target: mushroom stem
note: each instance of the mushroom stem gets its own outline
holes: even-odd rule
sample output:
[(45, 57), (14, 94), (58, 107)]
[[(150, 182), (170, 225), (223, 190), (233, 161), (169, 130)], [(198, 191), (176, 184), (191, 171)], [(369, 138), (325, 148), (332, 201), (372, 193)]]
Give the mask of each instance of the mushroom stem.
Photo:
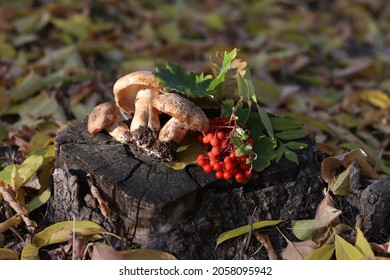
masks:
[(92, 111), (88, 119), (87, 129), (89, 133), (93, 135), (99, 132), (104, 130), (108, 132), (113, 138), (122, 143), (128, 143), (130, 140), (130, 132), (128, 127), (118, 118), (119, 108), (114, 105), (110, 103), (103, 103), (96, 106)]
[(106, 130), (113, 138), (122, 143), (126, 144), (130, 142), (130, 137), (129, 128), (118, 118), (116, 118), (112, 124), (108, 127), (107, 126)]
[(135, 102), (135, 111), (133, 119), (131, 123), (130, 130), (132, 134), (142, 127), (148, 127), (156, 140), (158, 133), (160, 129), (160, 125), (159, 114), (157, 110), (152, 105), (152, 99), (159, 95), (159, 90), (152, 88), (144, 88), (146, 89), (139, 90)]
[(188, 129), (182, 122), (177, 119), (173, 117), (162, 127), (162, 128), (159, 134), (159, 140), (164, 142), (167, 141), (173, 141), (176, 143), (180, 143), (186, 134), (188, 130)]

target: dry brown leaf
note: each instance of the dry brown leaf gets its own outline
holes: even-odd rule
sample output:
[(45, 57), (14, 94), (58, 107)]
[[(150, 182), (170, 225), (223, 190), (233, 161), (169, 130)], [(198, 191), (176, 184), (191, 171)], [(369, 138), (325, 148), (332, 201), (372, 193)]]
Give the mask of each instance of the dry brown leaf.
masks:
[(269, 237), (268, 235), (259, 233), (258, 231), (254, 231), (253, 234), (256, 238), (264, 247), (267, 251), (269, 259), (270, 260), (277, 260), (278, 258), (275, 252), (271, 242), (270, 243)]
[(37, 227), (36, 223), (30, 219), (29, 219), (27, 215), (28, 213), (27, 209), (23, 206), (22, 206), (18, 200), (16, 200), (14, 193), (8, 185), (1, 183), (0, 188), (0, 193), (5, 201), (7, 201), (12, 208), (22, 218), (26, 225), (28, 230), (33, 233)]
[(375, 252), (380, 253), (390, 254), (390, 241), (386, 242), (388, 243), (381, 244), (375, 243), (370, 243), (371, 247)]
[(282, 250), (282, 255), (283, 259), (290, 260), (302, 260), (316, 249), (317, 247), (316, 243), (310, 240), (305, 240), (307, 241), (298, 242), (294, 242), (288, 241), (288, 243), (287, 247)]
[[(326, 192), (324, 199), (320, 202), (317, 208), (315, 216), (315, 219), (320, 219), (334, 214), (334, 213), (339, 211), (335, 206), (333, 199), (329, 194), (329, 192)], [(338, 216), (336, 216), (336, 218), (332, 221), (338, 221)]]
[(332, 184), (336, 178), (336, 172), (338, 168), (342, 166), (346, 167), (354, 161), (358, 162), (358, 163), (362, 168), (363, 173), (368, 177), (372, 179), (377, 179), (378, 175), (375, 171), (369, 164), (366, 160), (367, 156), (365, 152), (361, 149), (356, 149), (349, 152), (339, 155), (327, 158), (322, 162), (321, 167), (321, 173), (323, 178), (328, 184)]

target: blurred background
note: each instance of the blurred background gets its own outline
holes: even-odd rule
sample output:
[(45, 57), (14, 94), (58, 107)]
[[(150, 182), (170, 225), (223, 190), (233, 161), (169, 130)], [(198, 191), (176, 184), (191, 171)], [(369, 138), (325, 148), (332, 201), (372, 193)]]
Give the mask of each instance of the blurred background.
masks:
[(10, 163), (20, 163), (31, 152), (51, 143), (58, 131), (82, 119), (99, 103), (113, 100), (112, 85), (121, 75), (138, 70), (152, 70), (168, 61), (177, 62), (187, 71), (211, 73), (210, 55), (239, 48), (238, 58), (248, 63), (256, 90), (261, 93), (263, 106), (270, 113), (289, 116), (301, 122), (316, 139), (320, 149), (332, 155), (359, 147), (364, 149), (379, 172), (390, 174), (389, 162), (390, 120), (390, 6), (386, 0), (324, 0), (314, 1), (260, 0), (150, 1), (76, 0), (60, 1), (0, 0), (0, 170)]

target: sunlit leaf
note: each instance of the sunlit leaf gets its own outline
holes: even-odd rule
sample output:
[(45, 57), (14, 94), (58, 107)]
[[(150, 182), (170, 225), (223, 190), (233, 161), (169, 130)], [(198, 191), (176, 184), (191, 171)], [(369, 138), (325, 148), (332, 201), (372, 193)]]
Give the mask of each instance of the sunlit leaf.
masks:
[(338, 195), (343, 196), (347, 194), (350, 188), (350, 179), (349, 181), (351, 171), (352, 169), (352, 164), (351, 164), (342, 172), (338, 175), (336, 176), (336, 180), (331, 184), (329, 184), (329, 190), (330, 190), (336, 195)]
[(250, 226), (250, 225), (243, 226), (220, 234), (217, 239), (216, 244), (217, 246), (223, 242), (227, 241), (227, 240), (246, 234), (248, 234), (251, 228), (253, 229), (251, 230), (256, 230), (268, 227), (273, 227), (285, 221), (281, 220), (264, 220), (266, 221), (262, 221), (254, 223)]
[(371, 246), (367, 240), (364, 236), (361, 230), (357, 227), (355, 227), (356, 231), (356, 238), (355, 247), (359, 249), (365, 256), (374, 256), (373, 250), (372, 250)]
[(181, 67), (176, 63), (171, 62), (167, 62), (165, 67), (157, 67), (156, 71), (156, 75), (162, 87), (167, 91), (176, 91), (187, 95), (190, 97), (202, 97), (209, 96), (207, 89), (209, 85), (211, 80), (211, 76), (206, 76), (201, 80), (197, 79), (197, 76), (192, 72), (185, 73)]
[(321, 167), (321, 173), (323, 178), (328, 184), (332, 184), (336, 179), (335, 175), (337, 170), (342, 166), (347, 166), (353, 161), (357, 161), (361, 167), (364, 174), (370, 178), (375, 179), (379, 177), (373, 168), (367, 161), (367, 156), (365, 152), (361, 149), (357, 149), (352, 151), (339, 155), (332, 157), (327, 158), (322, 162)]
[(304, 258), (306, 259), (304, 260), (330, 260), (332, 257), (334, 253), (335, 249), (335, 245), (333, 244), (326, 244), (316, 249)]
[(208, 92), (211, 92), (217, 89), (217, 87), (221, 85), (225, 80), (225, 78), (228, 72), (231, 67), (232, 60), (236, 57), (238, 49), (233, 49), (230, 53), (225, 52), (222, 64), (220, 71), (218, 75), (209, 85), (207, 89)]
[(363, 90), (365, 91), (360, 91), (355, 94), (359, 95), (361, 99), (376, 107), (383, 109), (389, 107), (390, 105), (390, 98), (385, 92), (378, 90)]
[(336, 235), (335, 238), (335, 245), (336, 259), (339, 260), (361, 260), (364, 256), (364, 254), (357, 248), (338, 235)]

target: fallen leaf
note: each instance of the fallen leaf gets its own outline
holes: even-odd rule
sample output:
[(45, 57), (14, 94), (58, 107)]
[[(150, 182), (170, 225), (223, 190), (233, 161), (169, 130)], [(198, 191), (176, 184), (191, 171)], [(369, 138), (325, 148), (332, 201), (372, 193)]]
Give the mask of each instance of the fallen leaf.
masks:
[(305, 260), (330, 260), (332, 257), (334, 253), (335, 249), (335, 245), (333, 244), (325, 244), (311, 252), (310, 254), (305, 257)]
[(282, 250), (282, 255), (283, 259), (290, 260), (302, 260), (304, 259), (315, 250), (317, 246), (316, 243), (310, 240), (305, 240), (307, 241), (295, 242), (287, 241), (287, 247)]
[(0, 248), (0, 260), (18, 260), (19, 258), (19, 254), (16, 252), (10, 249), (4, 248)]
[(160, 251), (161, 250), (145, 249), (129, 249), (131, 250), (120, 251), (118, 252), (122, 255), (124, 259), (129, 260), (176, 260), (176, 257), (166, 252)]
[(276, 253), (273, 247), (268, 235), (259, 233), (258, 231), (254, 231), (253, 234), (256, 238), (262, 245), (267, 251), (269, 260), (277, 260), (278, 258)]
[(359, 249), (365, 256), (373, 257), (374, 255), (373, 251), (369, 243), (365, 237), (364, 236), (361, 230), (357, 227), (355, 227), (356, 231), (356, 238), (355, 247)]
[(331, 185), (336, 179), (336, 172), (338, 168), (342, 166), (347, 167), (352, 161), (356, 161), (362, 168), (363, 173), (370, 178), (375, 179), (379, 178), (377, 174), (367, 161), (367, 156), (365, 152), (361, 149), (355, 149), (355, 150), (335, 156), (324, 159), (321, 165), (321, 173), (324, 181)]
[(335, 235), (335, 243), (336, 259), (339, 260), (361, 260), (364, 256), (364, 254), (357, 248), (338, 235)]
[(226, 232), (221, 233), (218, 237), (216, 243), (217, 246), (221, 244), (221, 243), (233, 238), (237, 237), (241, 235), (248, 234), (251, 229), (255, 230), (268, 227), (273, 227), (285, 221), (283, 220), (266, 220), (264, 221), (260, 221), (252, 224), (251, 226), (249, 225), (244, 226), (233, 229)]
[(100, 242), (96, 242), (93, 246), (91, 258), (93, 260), (124, 260), (125, 258), (117, 251), (111, 247), (105, 244)]
[(371, 247), (375, 252), (380, 253), (390, 254), (390, 241), (386, 242), (388, 243), (381, 244), (375, 243), (370, 243)]

